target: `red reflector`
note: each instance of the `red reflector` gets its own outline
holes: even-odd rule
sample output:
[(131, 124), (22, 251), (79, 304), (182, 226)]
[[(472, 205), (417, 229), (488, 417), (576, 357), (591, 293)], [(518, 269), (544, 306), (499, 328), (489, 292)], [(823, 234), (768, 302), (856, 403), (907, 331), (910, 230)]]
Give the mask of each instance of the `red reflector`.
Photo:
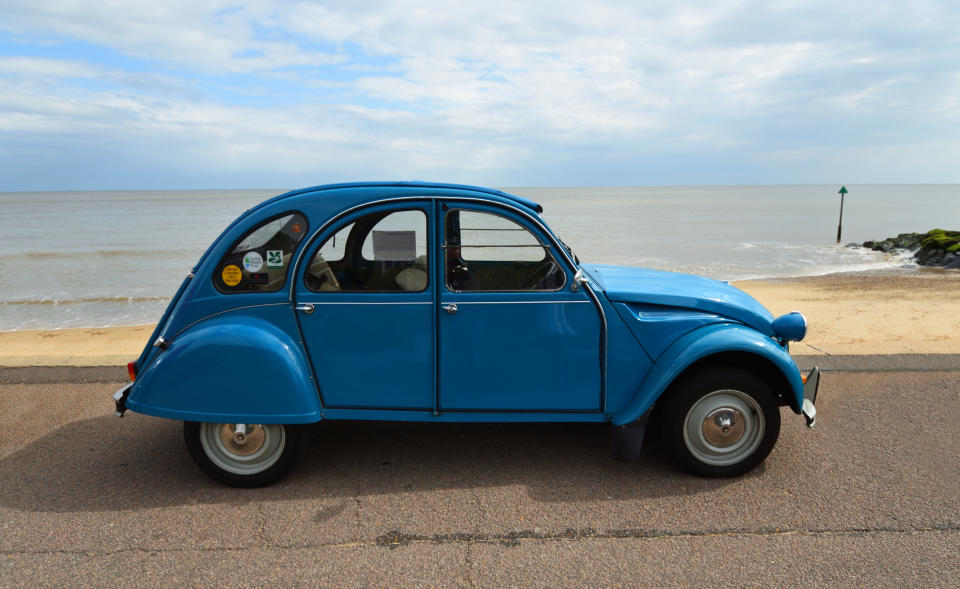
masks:
[(131, 381), (134, 381), (136, 377), (136, 362), (131, 362), (127, 364), (128, 374)]

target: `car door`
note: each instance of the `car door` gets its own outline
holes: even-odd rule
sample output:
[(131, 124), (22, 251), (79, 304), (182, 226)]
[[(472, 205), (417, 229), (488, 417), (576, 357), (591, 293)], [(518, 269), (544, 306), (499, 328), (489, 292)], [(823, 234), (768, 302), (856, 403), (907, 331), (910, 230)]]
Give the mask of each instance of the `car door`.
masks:
[(442, 204), (438, 213), (439, 252), (436, 284), (439, 291), (438, 326), (439, 404), (441, 411), (586, 412), (601, 410), (600, 341), (600, 315), (584, 290), (572, 291), (572, 269), (567, 267), (544, 232), (526, 219), (500, 208), (449, 201)]
[(428, 228), (433, 227), (433, 203), (413, 201), (366, 209), (344, 219), (325, 232), (306, 250), (295, 295), (295, 308), (324, 407), (334, 408), (418, 409), (433, 410), (435, 400), (435, 322), (433, 272), (429, 253), (434, 250)]

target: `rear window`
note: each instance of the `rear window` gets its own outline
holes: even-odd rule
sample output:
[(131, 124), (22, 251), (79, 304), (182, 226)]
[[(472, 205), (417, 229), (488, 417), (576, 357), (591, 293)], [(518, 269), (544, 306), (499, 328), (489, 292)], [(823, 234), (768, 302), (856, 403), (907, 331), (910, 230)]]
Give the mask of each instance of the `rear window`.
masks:
[(213, 278), (218, 290), (229, 293), (242, 292), (274, 292), (284, 287), (288, 268), (297, 245), (306, 233), (307, 225), (305, 218), (300, 213), (288, 213), (264, 222), (243, 236), (220, 262)]

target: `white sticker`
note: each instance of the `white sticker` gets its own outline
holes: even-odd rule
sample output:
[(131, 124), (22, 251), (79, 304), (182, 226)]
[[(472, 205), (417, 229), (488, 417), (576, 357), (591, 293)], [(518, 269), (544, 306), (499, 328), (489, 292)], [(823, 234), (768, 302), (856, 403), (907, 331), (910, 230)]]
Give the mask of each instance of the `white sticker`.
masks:
[(263, 266), (263, 259), (261, 255), (255, 251), (252, 251), (245, 254), (243, 260), (244, 268), (249, 272), (259, 272)]
[(266, 250), (266, 263), (268, 268), (283, 268), (283, 250)]

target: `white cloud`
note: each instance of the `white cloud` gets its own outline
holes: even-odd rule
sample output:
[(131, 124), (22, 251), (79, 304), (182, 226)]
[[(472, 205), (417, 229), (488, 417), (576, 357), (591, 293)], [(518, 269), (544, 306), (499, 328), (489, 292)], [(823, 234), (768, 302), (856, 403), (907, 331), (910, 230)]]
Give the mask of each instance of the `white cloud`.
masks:
[[(28, 40), (82, 41), (143, 62), (100, 62), (96, 53), (50, 58), (0, 57), (0, 128), (38, 145), (59, 133), (95, 152), (111, 142), (140, 145), (145, 170), (158, 165), (146, 155), (154, 144), (185, 155), (165, 161), (222, 179), (239, 170), (278, 180), (284, 174), (350, 174), (354, 178), (386, 176), (464, 179), (489, 183), (606, 183), (611, 169), (619, 165), (633, 184), (725, 181), (695, 174), (735, 161), (739, 181), (802, 181), (784, 154), (849, 151), (851, 160), (894, 157), (898, 145), (941, 145), (956, 160), (958, 64), (957, 13), (938, 3), (880, 3), (861, 16), (850, 5), (827, 2), (515, 2), (383, 1), (327, 4), (264, 0), (237, 6), (229, 2), (51, 2), (7, 2), (1, 28)], [(876, 170), (896, 170), (908, 181), (934, 181), (930, 165), (916, 168), (929, 176), (910, 177), (906, 167), (877, 164)], [(805, 181), (816, 182), (828, 165), (808, 156)], [(0, 139), (0, 160), (17, 149), (10, 139)], [(107, 162), (98, 174), (109, 181)], [(936, 179), (955, 173), (948, 166)]]
[(0, 57), (0, 75), (28, 76), (33, 77), (68, 77), (73, 78), (94, 77), (102, 74), (104, 70), (94, 65), (78, 60), (72, 60), (26, 57)]
[(255, 31), (281, 7), (271, 3), (260, 6), (253, 4), (239, 9), (233, 2), (218, 0), (198, 2), (190, 0), (166, 0), (162, 2), (126, 1), (14, 0), (5, 3), (1, 28), (17, 34), (51, 35), (55, 38), (74, 39), (115, 50), (129, 56), (161, 63), (169, 63), (184, 69), (212, 73), (262, 71), (291, 66), (317, 66), (340, 62), (343, 58), (334, 54), (301, 48), (296, 42), (260, 38)]

